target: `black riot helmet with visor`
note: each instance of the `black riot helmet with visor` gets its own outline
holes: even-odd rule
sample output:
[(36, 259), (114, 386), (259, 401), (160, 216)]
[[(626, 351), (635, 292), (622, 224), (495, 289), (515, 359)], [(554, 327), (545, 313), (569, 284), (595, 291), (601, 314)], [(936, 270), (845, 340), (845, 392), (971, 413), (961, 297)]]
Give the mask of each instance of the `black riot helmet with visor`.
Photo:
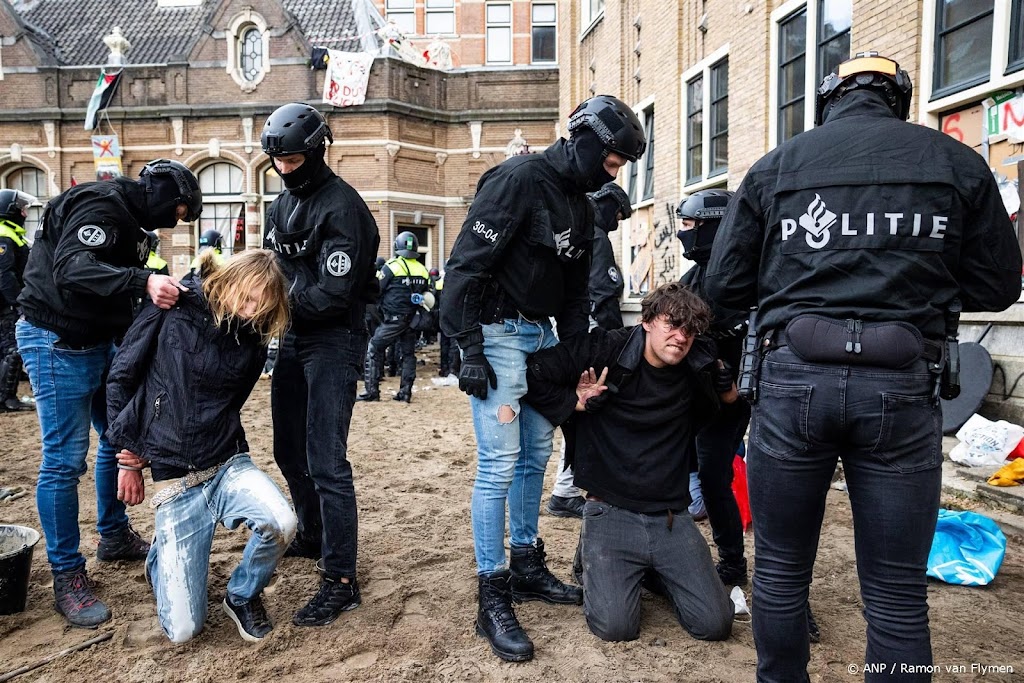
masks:
[(205, 248), (212, 248), (219, 252), (222, 248), (223, 240), (221, 233), (213, 229), (209, 229), (200, 234), (199, 244), (200, 252)]
[(141, 171), (139, 181), (145, 188), (147, 206), (153, 228), (172, 228), (178, 223), (177, 206), (183, 204), (187, 207), (185, 222), (194, 222), (200, 217), (203, 207), (203, 196), (197, 178), (186, 166), (176, 161), (165, 159), (157, 159), (146, 164)]
[(880, 56), (878, 52), (870, 51), (857, 53), (851, 58), (839, 64), (835, 71), (826, 76), (817, 90), (815, 112), (815, 126), (822, 125), (830, 108), (846, 93), (856, 89), (869, 88), (879, 92), (895, 115), (900, 119), (906, 121), (909, 117), (913, 88), (909, 74), (893, 60)]
[(28, 207), (39, 202), (37, 198), (27, 193), (12, 189), (4, 189), (0, 191), (0, 220), (8, 221), (15, 224), (20, 227), (24, 227), (27, 214)]
[(709, 260), (714, 239), (729, 202), (734, 193), (727, 190), (710, 189), (696, 192), (683, 199), (677, 208), (676, 215), (685, 222), (693, 221), (692, 228), (688, 225), (677, 232), (677, 237), (683, 243), (684, 257), (705, 266)]
[(418, 248), (419, 248), (418, 240), (414, 233), (408, 231), (404, 231), (397, 236), (394, 245), (394, 250), (397, 255), (407, 258), (414, 259), (418, 258), (419, 254)]

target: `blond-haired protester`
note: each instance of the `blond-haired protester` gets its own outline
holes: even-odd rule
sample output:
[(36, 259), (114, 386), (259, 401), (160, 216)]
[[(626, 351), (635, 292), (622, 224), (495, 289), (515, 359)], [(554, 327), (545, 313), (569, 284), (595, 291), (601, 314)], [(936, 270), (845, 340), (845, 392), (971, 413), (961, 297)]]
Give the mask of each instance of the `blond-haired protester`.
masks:
[(161, 626), (170, 640), (183, 643), (201, 632), (206, 618), (209, 557), (216, 524), (232, 530), (245, 523), (253, 533), (229, 581), (222, 607), (246, 641), (259, 641), (273, 628), (260, 597), (296, 530), (296, 517), (278, 487), (251, 461), (239, 414), (263, 368), (270, 339), (282, 333), (289, 322), (286, 283), (272, 251), (249, 250), (218, 266), (211, 250), (201, 255), (199, 273), (181, 281), (185, 290), (170, 311), (147, 305), (132, 324), (113, 362), (108, 382), (108, 438), (119, 452), (118, 498), (133, 506), (144, 499), (143, 465), (150, 466), (156, 491), (149, 504), (155, 508), (155, 538), (146, 562), (146, 574), (153, 587)]

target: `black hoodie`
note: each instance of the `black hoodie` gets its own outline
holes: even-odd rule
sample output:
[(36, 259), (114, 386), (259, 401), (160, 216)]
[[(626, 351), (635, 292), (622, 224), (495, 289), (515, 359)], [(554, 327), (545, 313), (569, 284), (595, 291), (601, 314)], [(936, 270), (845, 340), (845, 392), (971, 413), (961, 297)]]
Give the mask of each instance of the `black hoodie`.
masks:
[(518, 311), (531, 320), (556, 316), (561, 338), (587, 332), (589, 309), (588, 279), (590, 264), (590, 244), (593, 234), (593, 212), (585, 193), (592, 190), (593, 179), (581, 178), (576, 168), (577, 156), (574, 142), (560, 139), (541, 153), (513, 157), (482, 174), (474, 199), (446, 266), (444, 298), (441, 307), (441, 326), (446, 335), (454, 337), (462, 348), (482, 342), (481, 322), (490, 322), (490, 311)]

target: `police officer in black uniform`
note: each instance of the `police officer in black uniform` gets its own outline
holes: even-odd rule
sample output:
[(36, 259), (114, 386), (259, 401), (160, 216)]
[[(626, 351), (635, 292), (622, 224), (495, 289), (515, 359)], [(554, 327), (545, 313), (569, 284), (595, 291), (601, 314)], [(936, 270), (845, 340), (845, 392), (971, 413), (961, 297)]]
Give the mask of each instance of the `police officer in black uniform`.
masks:
[[(733, 462), (749, 423), (751, 407), (744, 400), (722, 405), (712, 420), (699, 431), (696, 440), (698, 473), (712, 533), (720, 558), (716, 568), (725, 586), (745, 585), (747, 581), (747, 563), (744, 555), (743, 528), (738, 507), (732, 491)], [(685, 257), (696, 264), (679, 280), (704, 300), (708, 299), (705, 286), (706, 269), (713, 242), (733, 192), (711, 189), (696, 192), (683, 200), (677, 208), (677, 216), (682, 222), (682, 229), (676, 234), (682, 243)], [(724, 361), (733, 382), (737, 377), (748, 312), (712, 306), (712, 324), (706, 334), (716, 342), (719, 358)]]
[(281, 342), (271, 383), (275, 458), (288, 484), (298, 519), (298, 533), (287, 554), (321, 558), (322, 580), (317, 594), (294, 615), (295, 625), (318, 626), (332, 623), (342, 612), (357, 607), (361, 600), (356, 579), (357, 512), (351, 465), (347, 458), (347, 437), (366, 343), (365, 306), (376, 299), (378, 290), (374, 262), (380, 241), (376, 222), (360, 195), (325, 163), (326, 144), (334, 140), (325, 118), (313, 106), (292, 102), (276, 109), (267, 119), (261, 137), (263, 151), (269, 155), (286, 188), (269, 207), (264, 245), (276, 251), (289, 282), (292, 325)]
[(841, 64), (818, 88), (815, 128), (793, 138), (758, 161), (747, 173), (721, 224), (704, 280), (708, 295), (717, 305), (741, 310), (757, 304), (759, 383), (741, 382), (741, 391), (756, 391), (747, 457), (757, 565), (752, 598), (759, 681), (807, 681), (808, 639), (804, 612), (830, 480), (839, 457), (843, 462), (854, 520), (857, 565), (867, 627), (866, 663), (885, 673), (865, 673), (866, 680), (924, 681), (932, 658), (928, 621), (926, 566), (939, 506), (942, 454), (939, 396), (955, 394), (955, 340), (957, 300), (964, 311), (1000, 311), (1018, 300), (1022, 255), (992, 174), (982, 156), (941, 132), (907, 122), (913, 89), (907, 72), (877, 53), (861, 53)]
[(418, 240), (412, 232), (399, 233), (394, 244), (396, 256), (387, 262), (380, 270), (380, 296), (378, 304), (382, 319), (369, 343), (365, 368), (365, 391), (356, 398), (360, 401), (380, 401), (379, 386), (385, 350), (391, 344), (397, 345), (401, 353), (401, 385), (393, 400), (410, 402), (416, 374), (415, 344), (418, 331), (409, 326), (414, 313), (421, 304), (413, 300), (416, 296), (421, 303), (430, 286), (429, 273), (418, 259)]
[(0, 190), (0, 304), (2, 308), (0, 312), (0, 412), (17, 412), (35, 409), (32, 404), (21, 401), (16, 395), (22, 368), (22, 363), (15, 338), (15, 325), (20, 314), (16, 303), (24, 284), (23, 276), (29, 253), (24, 224), (27, 217), (27, 208), (38, 201), (35, 197), (13, 189)]
[(79, 549), (78, 480), (86, 471), (90, 421), (99, 434), (99, 445), (94, 469), (97, 503), (97, 528), (101, 536), (96, 558), (102, 561), (144, 559), (149, 547), (131, 527), (123, 504), (117, 498), (117, 460), (106, 436), (105, 380), (117, 341), (131, 324), (136, 301), (147, 294), (156, 305), (167, 310), (176, 303), (181, 285), (173, 278), (144, 269), (150, 242), (143, 228), (172, 228), (181, 220), (196, 221), (202, 210), (202, 194), (194, 174), (179, 162), (161, 159), (145, 165), (137, 182), (127, 178), (79, 184), (51, 200), (45, 210), (24, 272), (24, 288), (18, 300), (25, 317), (16, 324), (17, 342), (36, 398), (42, 437), (42, 461), (36, 490), (39, 515), (54, 580), (56, 608), (73, 626), (92, 628), (110, 618), (110, 611), (96, 596)]
[(608, 330), (624, 327), (619, 304), (624, 288), (624, 281), (619, 267), (615, 259), (609, 235), (618, 228), (619, 221), (631, 217), (632, 210), (628, 196), (616, 182), (606, 183), (600, 190), (589, 195), (594, 208), (595, 226), (589, 282), (591, 316), (598, 327)]
[[(479, 591), (477, 633), (487, 638), (494, 653), (507, 661), (526, 661), (533, 657), (533, 645), (519, 624), (512, 609), (512, 600), (540, 600), (562, 604), (581, 604), (581, 589), (563, 584), (546, 569), (543, 542), (536, 535), (545, 466), (551, 453), (553, 426), (534, 409), (520, 401), (526, 391), (526, 355), (557, 343), (548, 317), (556, 316), (559, 334), (564, 338), (587, 332), (589, 304), (587, 287), (594, 216), (585, 195), (614, 180), (621, 165), (641, 158), (646, 144), (642, 127), (632, 110), (615, 97), (601, 95), (583, 102), (569, 119), (570, 140), (558, 139), (542, 153), (514, 156), (481, 175), (476, 195), (447, 263), (441, 321), (442, 331), (455, 338), (463, 353), (458, 385), (471, 397), (478, 452), (478, 470), (471, 504)], [(506, 561), (504, 539), (506, 501), (509, 512), (511, 562)]]

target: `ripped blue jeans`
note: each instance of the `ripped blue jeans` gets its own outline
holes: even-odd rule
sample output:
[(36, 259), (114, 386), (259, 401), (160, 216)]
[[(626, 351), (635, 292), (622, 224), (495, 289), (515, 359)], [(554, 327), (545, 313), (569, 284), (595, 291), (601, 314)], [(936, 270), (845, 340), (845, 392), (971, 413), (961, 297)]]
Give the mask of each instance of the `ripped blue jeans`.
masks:
[(557, 340), (547, 319), (535, 323), (519, 317), (483, 326), (484, 352), (497, 377), (497, 389), (489, 388), (487, 399), (470, 398), (478, 452), (477, 473), (471, 503), (474, 544), (478, 574), (488, 574), (508, 567), (504, 545), (506, 500), (508, 507), (511, 546), (533, 545), (537, 537), (539, 512), (545, 469), (552, 452), (553, 426), (535, 410), (520, 401), (527, 391), (526, 372), (528, 355), (554, 345)]

